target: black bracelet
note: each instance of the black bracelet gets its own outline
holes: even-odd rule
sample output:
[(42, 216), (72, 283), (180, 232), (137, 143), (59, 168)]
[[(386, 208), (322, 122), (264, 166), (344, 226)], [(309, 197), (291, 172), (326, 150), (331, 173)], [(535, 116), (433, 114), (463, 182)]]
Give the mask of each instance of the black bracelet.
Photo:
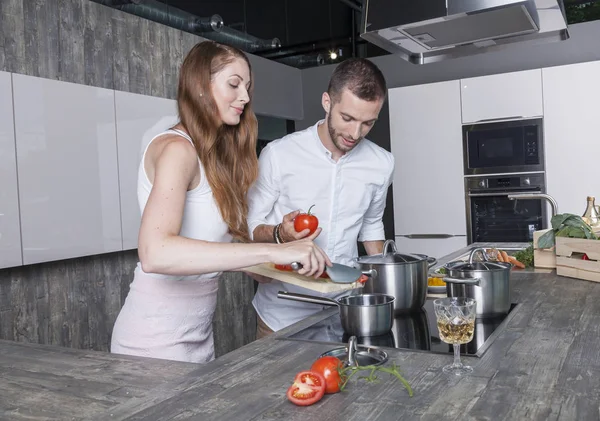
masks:
[(275, 231), (276, 236), (276, 240), (278, 244), (283, 244), (284, 242), (283, 237), (282, 239), (280, 231), (281, 227), (281, 223), (277, 225)]

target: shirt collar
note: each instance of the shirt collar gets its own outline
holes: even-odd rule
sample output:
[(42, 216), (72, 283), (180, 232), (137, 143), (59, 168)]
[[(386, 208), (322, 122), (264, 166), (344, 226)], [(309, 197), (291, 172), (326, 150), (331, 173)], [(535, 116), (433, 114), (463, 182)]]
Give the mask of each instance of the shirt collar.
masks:
[[(316, 144), (320, 154), (323, 153), (329, 158), (332, 159), (332, 154), (323, 144), (319, 136), (318, 130), (318, 126), (324, 123), (326, 121), (324, 119), (320, 119), (312, 128), (313, 138)], [(346, 157), (352, 156), (357, 150), (363, 146), (363, 142), (367, 139), (362, 139), (360, 143), (355, 147), (351, 150), (340, 157), (340, 161), (348, 158)]]

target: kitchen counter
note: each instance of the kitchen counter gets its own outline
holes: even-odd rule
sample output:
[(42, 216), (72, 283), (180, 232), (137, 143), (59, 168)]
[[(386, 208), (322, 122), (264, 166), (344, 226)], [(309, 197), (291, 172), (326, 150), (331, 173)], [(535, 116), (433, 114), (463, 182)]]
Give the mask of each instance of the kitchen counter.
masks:
[[(303, 420), (308, 419), (415, 420), (596, 420), (600, 418), (597, 399), (600, 390), (600, 284), (561, 277), (552, 272), (512, 271), (512, 301), (521, 304), (482, 357), (463, 357), (463, 361), (475, 367), (473, 374), (463, 378), (452, 378), (442, 373), (441, 368), (452, 361), (453, 356), (405, 350), (386, 349), (390, 357), (386, 367), (395, 361), (415, 391), (411, 398), (398, 381), (382, 372), (378, 384), (354, 379), (344, 392), (326, 396), (317, 404), (307, 407), (297, 407), (287, 401), (285, 394), (296, 373), (307, 369), (318, 356), (336, 345), (287, 340), (283, 338), (331, 315), (336, 309), (326, 310), (273, 335), (240, 348), (206, 365), (187, 364), (12, 342), (0, 342), (0, 418), (13, 420), (50, 419), (147, 420), (188, 419), (217, 420)], [(448, 256), (447, 261), (464, 254), (463, 250)]]

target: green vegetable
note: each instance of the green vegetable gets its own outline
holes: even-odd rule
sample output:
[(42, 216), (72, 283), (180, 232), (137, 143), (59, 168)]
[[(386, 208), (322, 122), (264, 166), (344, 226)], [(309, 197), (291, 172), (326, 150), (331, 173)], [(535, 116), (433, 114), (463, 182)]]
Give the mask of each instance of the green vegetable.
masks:
[(434, 272), (437, 273), (442, 274), (446, 274), (446, 269), (445, 267), (441, 267), (439, 268)]
[(563, 237), (589, 239), (593, 239), (597, 240), (598, 238), (594, 233), (591, 228), (580, 216), (572, 214), (566, 213), (553, 216), (551, 220), (552, 229), (541, 236), (538, 241), (538, 247), (541, 249), (547, 249), (553, 247), (555, 244), (555, 236)]
[(376, 371), (384, 372), (394, 376), (402, 383), (407, 390), (410, 397), (413, 397), (413, 390), (408, 382), (400, 373), (395, 363), (389, 368), (373, 365), (361, 366), (351, 366), (343, 368), (338, 368), (339, 375), (342, 380), (342, 384), (340, 386), (340, 391), (343, 391), (351, 378), (359, 371), (368, 371), (371, 373), (367, 376), (362, 378), (369, 382), (375, 382), (379, 379), (374, 375)]
[(519, 251), (515, 253), (513, 257), (517, 260), (525, 265), (525, 267), (532, 267), (534, 264), (534, 254), (533, 245), (531, 244), (530, 246), (525, 249)]

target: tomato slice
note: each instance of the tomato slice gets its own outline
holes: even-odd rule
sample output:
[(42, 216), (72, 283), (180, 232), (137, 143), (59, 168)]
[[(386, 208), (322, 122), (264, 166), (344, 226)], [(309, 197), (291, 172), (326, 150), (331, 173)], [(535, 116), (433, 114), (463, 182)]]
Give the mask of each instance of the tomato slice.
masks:
[(310, 371), (304, 371), (297, 374), (292, 385), (287, 389), (287, 398), (293, 403), (299, 406), (306, 406), (311, 405), (319, 401), (323, 396), (325, 392), (325, 387), (326, 383), (324, 378), (321, 374)]
[[(274, 267), (279, 270), (286, 271), (293, 271), (293, 270), (290, 264), (285, 265), (283, 264), (275, 264)], [(323, 272), (320, 276), (320, 278), (325, 279), (329, 279), (329, 277), (326, 272)]]
[(356, 281), (364, 285), (368, 280), (370, 278), (366, 275), (362, 274), (360, 278)]

